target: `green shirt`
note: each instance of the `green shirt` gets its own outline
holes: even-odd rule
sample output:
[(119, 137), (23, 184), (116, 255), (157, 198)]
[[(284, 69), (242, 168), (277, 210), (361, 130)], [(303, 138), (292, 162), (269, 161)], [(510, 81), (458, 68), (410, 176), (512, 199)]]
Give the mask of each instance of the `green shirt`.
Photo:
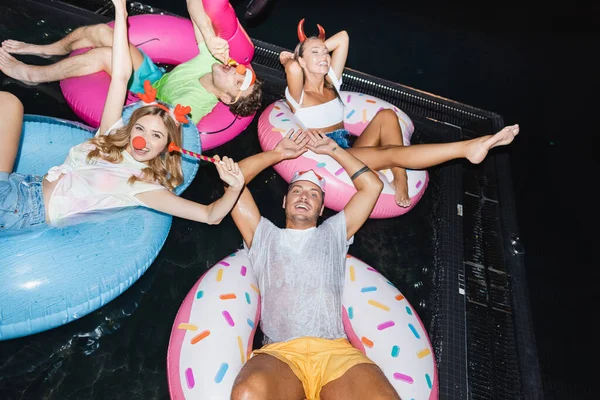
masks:
[(192, 59), (175, 67), (171, 72), (165, 74), (158, 81), (154, 82), (152, 86), (157, 89), (157, 98), (173, 106), (177, 104), (191, 107), (191, 118), (195, 125), (216, 106), (219, 101), (217, 97), (212, 93), (208, 92), (201, 84), (199, 80), (200, 78), (211, 71), (213, 64), (219, 62), (217, 59), (213, 58), (205, 43), (198, 44), (200, 53)]

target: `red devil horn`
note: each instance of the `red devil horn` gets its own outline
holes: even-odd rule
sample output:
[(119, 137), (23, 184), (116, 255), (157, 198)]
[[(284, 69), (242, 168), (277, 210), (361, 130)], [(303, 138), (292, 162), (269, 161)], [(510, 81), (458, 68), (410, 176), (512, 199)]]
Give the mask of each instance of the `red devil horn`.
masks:
[(298, 38), (300, 42), (304, 42), (306, 40), (306, 36), (304, 32), (303, 26), (305, 19), (303, 18), (298, 24), (297, 30)]
[(324, 28), (321, 25), (317, 24), (318, 29), (319, 33), (318, 38), (322, 40), (325, 40), (326, 36)]

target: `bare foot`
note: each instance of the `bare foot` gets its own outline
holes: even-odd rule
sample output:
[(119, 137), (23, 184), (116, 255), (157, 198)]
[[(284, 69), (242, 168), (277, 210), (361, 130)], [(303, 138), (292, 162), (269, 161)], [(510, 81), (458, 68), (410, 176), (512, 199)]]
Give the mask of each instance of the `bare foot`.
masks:
[(519, 124), (505, 127), (494, 135), (489, 135), (479, 138), (471, 140), (466, 151), (466, 158), (474, 164), (478, 164), (482, 162), (487, 155), (489, 150), (494, 147), (507, 145), (511, 143), (516, 135), (519, 133)]
[(28, 73), (31, 68), (31, 66), (25, 64), (19, 61), (10, 55), (4, 48), (0, 48), (0, 71), (1, 71), (8, 76), (29, 85), (37, 85), (37, 83), (31, 81), (28, 77)]
[(41, 56), (39, 57), (48, 58), (54, 54), (48, 54), (43, 51), (46, 46), (42, 45), (36, 45), (14, 40), (9, 40), (2, 41), (2, 48), (6, 50), (6, 52), (13, 54), (32, 55)]
[(408, 185), (406, 172), (398, 177), (395, 176), (392, 184), (395, 188), (395, 199), (396, 203), (399, 207), (406, 208), (411, 205), (411, 200), (408, 194)]

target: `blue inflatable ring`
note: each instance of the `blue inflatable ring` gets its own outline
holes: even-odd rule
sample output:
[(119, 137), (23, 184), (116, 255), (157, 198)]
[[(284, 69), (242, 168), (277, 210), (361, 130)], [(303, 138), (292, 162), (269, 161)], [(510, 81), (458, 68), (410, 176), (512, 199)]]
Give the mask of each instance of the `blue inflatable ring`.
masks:
[[(143, 207), (132, 207), (113, 212), (107, 212), (84, 223), (64, 228), (53, 228), (45, 224), (31, 229), (0, 233), (0, 341), (33, 334), (60, 326), (88, 314), (114, 299), (134, 283), (154, 261), (166, 240), (172, 221), (171, 216)], [(24, 174), (44, 175), (52, 166), (63, 164), (70, 148), (92, 137), (96, 130), (81, 124), (49, 117), (25, 115), (22, 140), (14, 171)], [(201, 152), (198, 130), (192, 122), (184, 125), (183, 147), (195, 152)], [(198, 162), (184, 157), (182, 161), (185, 182), (176, 188), (176, 193), (181, 194), (190, 184), (198, 169)], [(126, 107), (123, 116), (126, 121), (141, 102)]]

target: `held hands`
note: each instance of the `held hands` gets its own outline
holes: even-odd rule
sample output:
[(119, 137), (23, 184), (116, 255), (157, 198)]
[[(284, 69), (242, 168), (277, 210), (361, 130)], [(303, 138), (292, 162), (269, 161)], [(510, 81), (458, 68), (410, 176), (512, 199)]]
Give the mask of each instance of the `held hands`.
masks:
[(230, 157), (224, 156), (222, 160), (217, 154), (213, 157), (215, 160), (215, 164), (220, 178), (232, 189), (236, 191), (240, 191), (243, 189), (245, 181), (244, 176), (239, 167), (238, 163), (234, 162)]
[(213, 56), (220, 61), (225, 64), (229, 61), (229, 46), (228, 42), (224, 39), (217, 36), (214, 36), (206, 39), (206, 43), (207, 47)]

